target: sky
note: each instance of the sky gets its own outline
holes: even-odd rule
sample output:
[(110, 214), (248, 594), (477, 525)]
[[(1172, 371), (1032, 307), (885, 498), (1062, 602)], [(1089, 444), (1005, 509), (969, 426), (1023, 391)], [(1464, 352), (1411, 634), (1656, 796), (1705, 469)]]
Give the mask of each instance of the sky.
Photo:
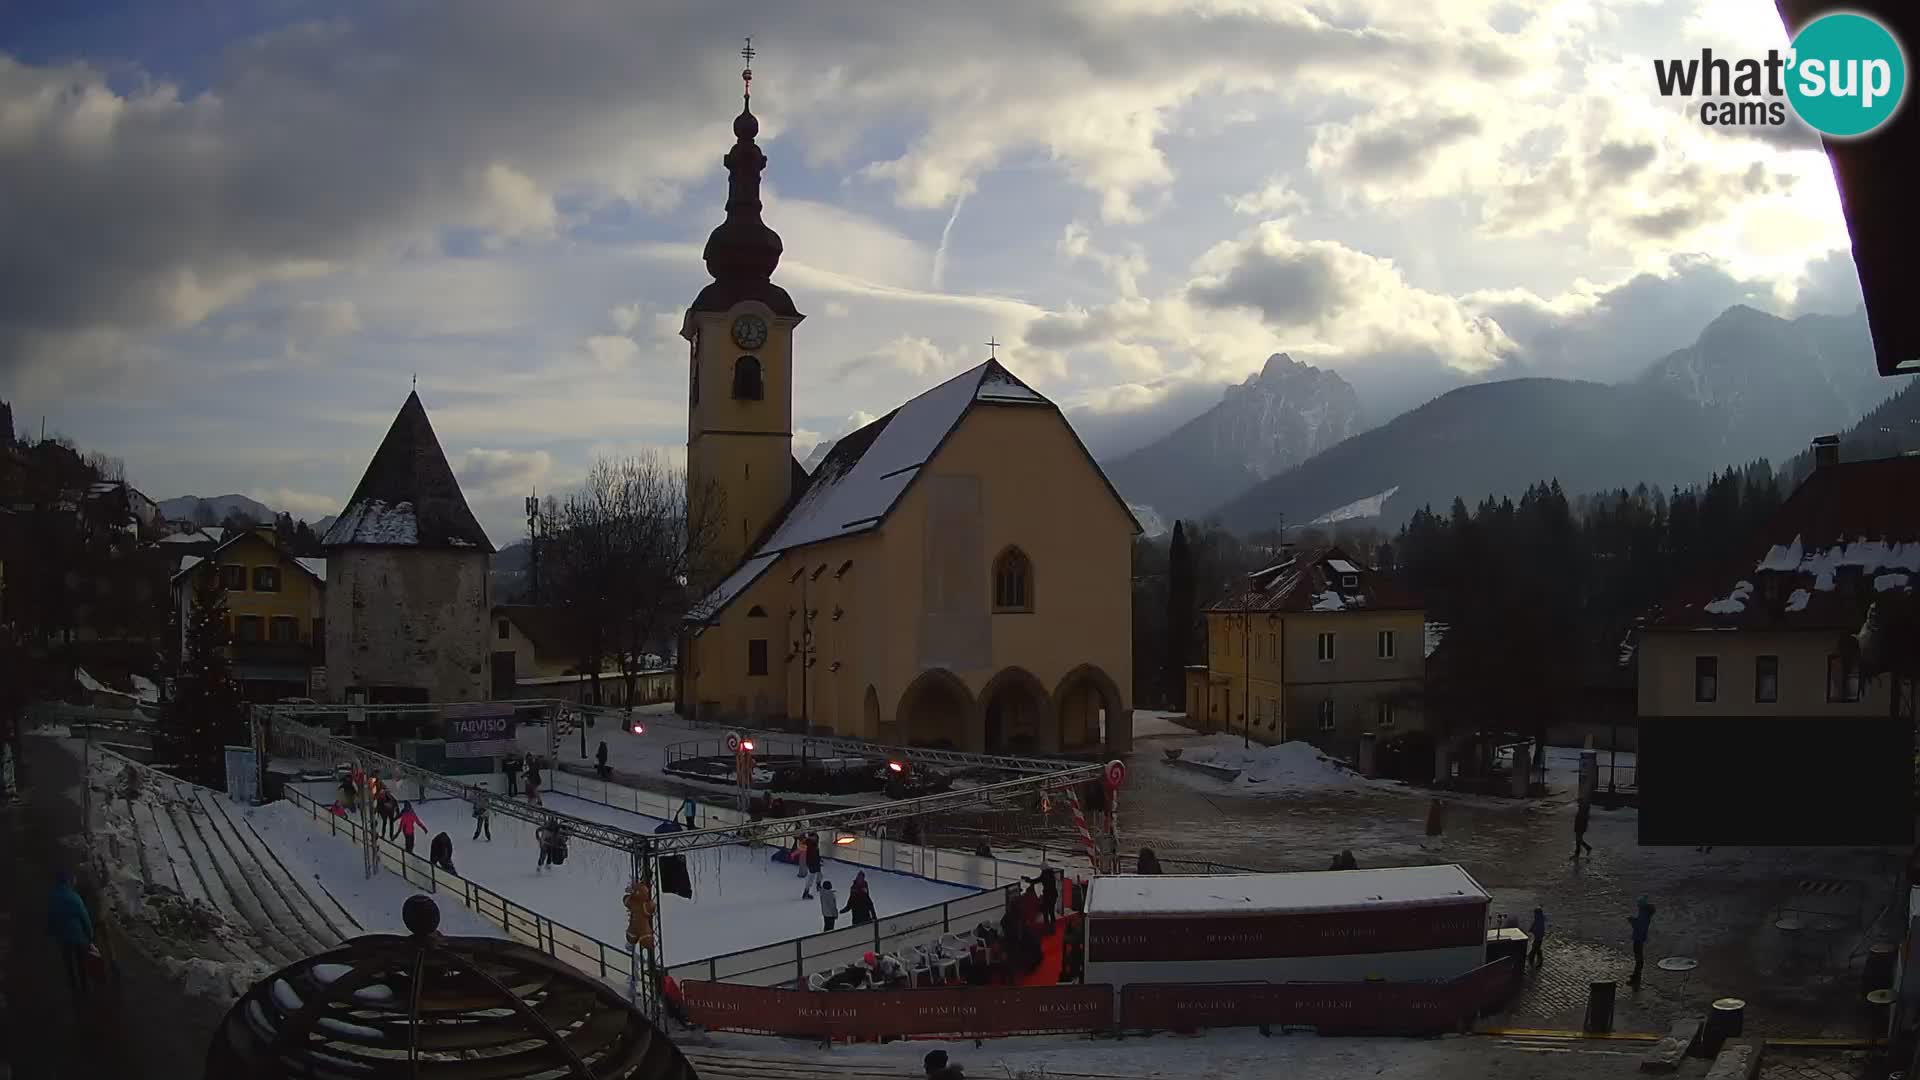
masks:
[(467, 496), (497, 546), (521, 537), (523, 496), (566, 490), (598, 458), (657, 452), (684, 461), (687, 362), (680, 317), (707, 278), (698, 252), (722, 212), (744, 37), (751, 35), (768, 223), (785, 239), (779, 281), (808, 317), (796, 332), (795, 451), (851, 430), (997, 350), (1000, 361), (1063, 408), (1096, 456), (1132, 450), (1200, 412), (1279, 351), (1346, 376), (1376, 423), (1460, 382), (1525, 374), (1618, 381), (1682, 345), (1734, 302), (1780, 313), (1853, 312), (1861, 301), (1828, 160), (1805, 129), (1714, 129), (1654, 88), (1652, 60), (1715, 51), (1753, 56), (1787, 42), (1771, 0), (975, 0), (433, 2), (328, 0), (10, 0), (0, 38), (0, 386), (23, 432), (39, 427), (125, 461), (129, 480), (154, 498), (239, 492), (308, 519), (339, 511), (414, 381)]

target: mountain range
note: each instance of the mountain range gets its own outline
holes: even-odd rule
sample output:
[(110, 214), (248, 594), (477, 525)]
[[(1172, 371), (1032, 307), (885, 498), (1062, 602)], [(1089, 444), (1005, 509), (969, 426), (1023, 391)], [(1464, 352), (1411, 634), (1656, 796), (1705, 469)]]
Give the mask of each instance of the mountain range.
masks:
[(1692, 484), (1717, 469), (1763, 457), (1779, 462), (1803, 449), (1814, 436), (1842, 431), (1901, 387), (1877, 376), (1865, 316), (1805, 315), (1791, 321), (1738, 305), (1717, 316), (1692, 345), (1652, 361), (1639, 375), (1617, 384), (1554, 378), (1520, 378), (1461, 386), (1371, 429), (1362, 430), (1356, 397), (1340, 377), (1275, 356), (1258, 376), (1228, 390), (1221, 403), (1155, 443), (1105, 464), (1116, 486), (1129, 501), (1167, 517), (1216, 518), (1226, 527), (1243, 531), (1319, 521), (1374, 518), (1391, 529), (1422, 505), (1447, 506), (1458, 495), (1473, 504), (1490, 494), (1518, 496), (1530, 483), (1557, 478), (1570, 493), (1638, 484)]
[[(215, 524), (225, 520), (230, 514), (239, 513), (260, 524), (272, 523), (279, 512), (249, 497), (237, 493), (211, 497), (183, 496), (159, 500), (157, 504), (163, 517), (169, 520), (193, 521), (203, 505)], [(334, 520), (336, 515), (329, 515), (316, 521), (309, 521), (310, 528), (321, 535)], [(295, 521), (303, 520), (300, 514), (292, 514)]]
[(1256, 484), (1301, 463), (1363, 430), (1361, 403), (1353, 387), (1335, 373), (1292, 360), (1285, 354), (1272, 354), (1258, 373), (1227, 389), (1220, 403), (1154, 442), (1105, 464), (1109, 478), (1135, 508), (1136, 516), (1165, 519), (1201, 516)]

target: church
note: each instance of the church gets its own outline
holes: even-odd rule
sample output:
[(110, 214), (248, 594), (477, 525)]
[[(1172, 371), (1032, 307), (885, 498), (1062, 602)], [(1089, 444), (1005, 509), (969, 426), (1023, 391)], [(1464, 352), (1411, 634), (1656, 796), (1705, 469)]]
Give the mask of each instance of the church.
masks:
[(682, 713), (710, 720), (777, 725), (883, 743), (998, 753), (1119, 753), (1131, 748), (1131, 546), (1141, 527), (1058, 408), (993, 357), (933, 387), (838, 442), (810, 475), (792, 455), (792, 390), (807, 368), (796, 355), (795, 334), (805, 317), (773, 278), (783, 251), (781, 238), (763, 222), (760, 183), (767, 159), (757, 146), (750, 94), (733, 126), (736, 141), (723, 160), (730, 179), (725, 219), (710, 235), (703, 254), (711, 279), (684, 315), (682, 335), (689, 343), (688, 505), (712, 514), (701, 529), (711, 570), (690, 582), (698, 599), (682, 627), (679, 694)]

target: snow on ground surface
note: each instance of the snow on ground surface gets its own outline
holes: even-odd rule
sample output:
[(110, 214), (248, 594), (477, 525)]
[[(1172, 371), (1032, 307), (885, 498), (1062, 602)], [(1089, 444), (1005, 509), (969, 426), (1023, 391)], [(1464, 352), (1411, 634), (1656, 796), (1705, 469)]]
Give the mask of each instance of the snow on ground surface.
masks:
[(132, 674), (131, 678), (137, 700), (148, 703), (157, 703), (160, 697), (159, 688), (153, 681), (140, 674)]
[(1376, 517), (1382, 514), (1385, 502), (1399, 491), (1399, 485), (1395, 485), (1379, 493), (1356, 500), (1319, 516), (1308, 524), (1325, 525), (1354, 519)]
[[(575, 837), (569, 844), (567, 861), (559, 867), (539, 869), (532, 824), (496, 815), (491, 822), (493, 841), (471, 841), (472, 820), (465, 804), (441, 800), (415, 805), (428, 830), (415, 844), (423, 858), (433, 833), (448, 830), (455, 842), (453, 862), (459, 874), (545, 917), (606, 943), (623, 943), (627, 916), (621, 900), (630, 875), (629, 855)], [(823, 924), (818, 899), (802, 899), (803, 884), (794, 867), (769, 861), (773, 849), (733, 846), (692, 853), (687, 859), (695, 898), (665, 896), (662, 909), (666, 962), (679, 964), (819, 933)], [(823, 877), (844, 895), (859, 872), (865, 872), (878, 917), (882, 918), (973, 894), (976, 890), (827, 859), (823, 862)], [(545, 807), (571, 816), (636, 832), (651, 833), (660, 820), (567, 795), (548, 793), (542, 796)], [(304, 785), (309, 795), (326, 803), (333, 799), (333, 785), (322, 782)], [(357, 850), (345, 840), (337, 840), (350, 857)], [(843, 916), (838, 926), (850, 925), (850, 916)]]
[[(318, 821), (293, 803), (284, 800), (244, 810), (246, 819), (295, 878), (323, 910), (334, 910), (326, 894), (339, 901), (366, 933), (408, 933), (400, 915), (405, 899), (424, 890), (407, 883), (385, 866), (370, 879), (365, 876), (362, 850), (343, 836), (330, 834), (325, 821)], [(451, 935), (504, 937), (500, 928), (487, 923), (452, 899), (439, 900), (442, 931)]]
[[(1324, 754), (1307, 742), (1293, 741), (1271, 746), (1256, 744), (1247, 749), (1242, 737), (1215, 733), (1187, 746), (1181, 756), (1182, 760), (1242, 771), (1232, 785), (1235, 790), (1258, 794), (1368, 787), (1380, 782), (1370, 780)], [(1191, 776), (1219, 787), (1221, 781), (1185, 770), (1177, 770), (1180, 775)]]

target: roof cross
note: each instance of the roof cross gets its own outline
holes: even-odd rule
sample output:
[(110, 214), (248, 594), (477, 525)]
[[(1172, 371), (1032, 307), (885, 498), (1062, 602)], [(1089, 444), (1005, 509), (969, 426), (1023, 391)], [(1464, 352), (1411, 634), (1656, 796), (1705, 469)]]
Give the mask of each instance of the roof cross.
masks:
[(750, 95), (752, 78), (751, 63), (756, 54), (751, 44), (751, 36), (745, 38), (745, 44), (740, 53), (745, 63), (742, 73), (743, 85), (743, 91), (744, 95)]
[(990, 359), (997, 359), (997, 348), (1000, 343), (991, 338), (986, 343), (990, 348)]

